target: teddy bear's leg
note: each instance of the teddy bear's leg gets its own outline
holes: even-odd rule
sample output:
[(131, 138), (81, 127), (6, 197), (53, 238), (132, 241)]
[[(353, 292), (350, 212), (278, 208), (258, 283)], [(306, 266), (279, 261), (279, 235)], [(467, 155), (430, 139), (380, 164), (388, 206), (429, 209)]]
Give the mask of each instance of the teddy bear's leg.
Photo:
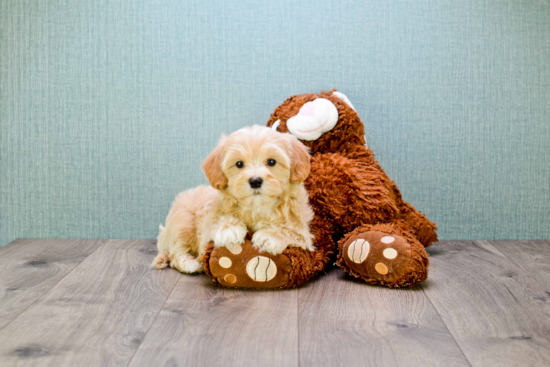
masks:
[(288, 254), (273, 255), (268, 253), (260, 253), (257, 249), (253, 247), (251, 242), (248, 238), (243, 244), (232, 247), (230, 251), (227, 247), (214, 247), (212, 242), (208, 247), (203, 257), (208, 260), (202, 262), (206, 272), (212, 279), (215, 284), (222, 285), (227, 287), (250, 288), (280, 288), (285, 286), (291, 281), (292, 265)]
[(296, 287), (306, 282), (323, 270), (335, 251), (335, 244), (332, 238), (332, 229), (329, 224), (317, 215), (311, 223), (311, 230), (315, 238), (314, 244), (316, 248), (315, 252), (292, 247), (288, 248), (280, 255), (274, 255), (260, 252), (252, 246), (250, 232), (244, 243), (229, 250), (225, 247), (217, 248), (211, 242), (203, 256), (203, 265), (205, 272), (215, 284), (235, 288), (282, 289)]
[(203, 264), (206, 274), (210, 276), (214, 284), (236, 288), (277, 289), (291, 288), (301, 285), (310, 279), (319, 271), (323, 269), (325, 264), (321, 259), (326, 255), (319, 249), (311, 252), (300, 248), (287, 248), (282, 254), (276, 255), (260, 252), (253, 246), (251, 241), (247, 239), (243, 244), (236, 246), (230, 250), (224, 247), (214, 247), (212, 242), (208, 247), (203, 257)]
[(411, 287), (425, 280), (428, 274), (428, 256), (423, 246), (402, 220), (391, 223), (362, 226), (347, 234), (340, 240), (337, 264), (350, 274), (364, 280), (368, 283), (382, 285), (393, 288)]
[(434, 223), (428, 220), (425, 215), (419, 212), (413, 207), (407, 203), (403, 203), (402, 213), (400, 219), (407, 225), (418, 240), (425, 247), (429, 247), (432, 243), (437, 242), (438, 238), (436, 233), (437, 227)]

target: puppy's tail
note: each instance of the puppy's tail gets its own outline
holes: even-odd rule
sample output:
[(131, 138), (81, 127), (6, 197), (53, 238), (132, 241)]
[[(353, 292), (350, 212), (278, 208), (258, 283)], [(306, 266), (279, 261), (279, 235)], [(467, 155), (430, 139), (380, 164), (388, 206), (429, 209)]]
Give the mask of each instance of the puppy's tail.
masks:
[(168, 267), (169, 263), (169, 258), (167, 254), (163, 253), (159, 253), (155, 258), (153, 261), (152, 266), (154, 268), (160, 270), (165, 268)]
[[(158, 246), (159, 248), (159, 254), (156, 256), (151, 265), (152, 268), (161, 270), (169, 266), (169, 259), (168, 255), (161, 250), (162, 246)], [(159, 230), (160, 232), (158, 237), (158, 241), (162, 241), (161, 237), (163, 232), (164, 232), (165, 228), (162, 224), (159, 224)]]

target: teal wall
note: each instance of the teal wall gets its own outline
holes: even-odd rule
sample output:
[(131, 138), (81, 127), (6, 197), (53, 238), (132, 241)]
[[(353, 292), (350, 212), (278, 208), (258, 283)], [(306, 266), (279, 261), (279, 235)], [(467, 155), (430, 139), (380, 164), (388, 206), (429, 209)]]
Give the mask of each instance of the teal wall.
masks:
[(435, 1), (226, 1), (138, 0), (0, 1), (0, 196), (0, 246), (20, 237), (154, 238), (176, 192), (206, 182), (198, 166), (215, 144), (220, 134), (253, 124), (264, 124), (272, 110), (290, 95), (336, 87), (349, 96), (366, 125), (367, 139), (384, 168), (400, 187), (404, 197), (439, 225), (440, 239), (550, 239), (550, 3), (546, 1), (447, 0)]

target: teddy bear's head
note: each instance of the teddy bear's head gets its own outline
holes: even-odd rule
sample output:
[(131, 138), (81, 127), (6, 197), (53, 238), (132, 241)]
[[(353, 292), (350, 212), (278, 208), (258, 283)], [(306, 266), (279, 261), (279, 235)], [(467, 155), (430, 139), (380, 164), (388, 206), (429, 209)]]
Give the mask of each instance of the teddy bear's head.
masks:
[(292, 96), (275, 109), (266, 125), (280, 132), (293, 134), (311, 149), (312, 155), (318, 152), (328, 153), (335, 152), (356, 145), (365, 145), (364, 132), (364, 126), (348, 98), (342, 93), (332, 90), (333, 91)]

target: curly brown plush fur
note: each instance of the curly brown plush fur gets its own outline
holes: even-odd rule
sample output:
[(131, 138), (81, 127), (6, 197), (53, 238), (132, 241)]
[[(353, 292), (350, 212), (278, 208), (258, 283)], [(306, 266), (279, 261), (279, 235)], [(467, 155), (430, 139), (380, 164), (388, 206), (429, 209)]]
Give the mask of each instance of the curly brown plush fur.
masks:
[[(338, 110), (338, 120), (334, 128), (312, 141), (301, 141), (311, 149), (311, 173), (305, 182), (315, 217), (310, 226), (315, 238), (317, 250), (307, 256), (294, 249), (288, 249), (284, 252), (291, 259), (292, 269), (286, 271), (290, 274), (288, 283), (280, 288), (286, 288), (302, 284), (324, 269), (334, 253), (338, 254), (336, 263), (350, 274), (372, 284), (377, 284), (389, 287), (411, 287), (426, 279), (428, 272), (428, 256), (424, 248), (437, 241), (436, 226), (412, 206), (403, 200), (395, 183), (389, 178), (376, 160), (373, 151), (366, 146), (364, 135), (364, 126), (354, 109), (341, 99), (334, 95), (333, 91), (292, 96), (275, 109), (266, 125), (271, 127), (275, 121), (279, 121), (278, 132), (288, 133), (287, 120), (297, 115), (304, 104), (319, 98), (328, 99)], [(207, 274), (211, 275), (205, 263)], [(205, 255), (205, 262), (210, 258)]]

